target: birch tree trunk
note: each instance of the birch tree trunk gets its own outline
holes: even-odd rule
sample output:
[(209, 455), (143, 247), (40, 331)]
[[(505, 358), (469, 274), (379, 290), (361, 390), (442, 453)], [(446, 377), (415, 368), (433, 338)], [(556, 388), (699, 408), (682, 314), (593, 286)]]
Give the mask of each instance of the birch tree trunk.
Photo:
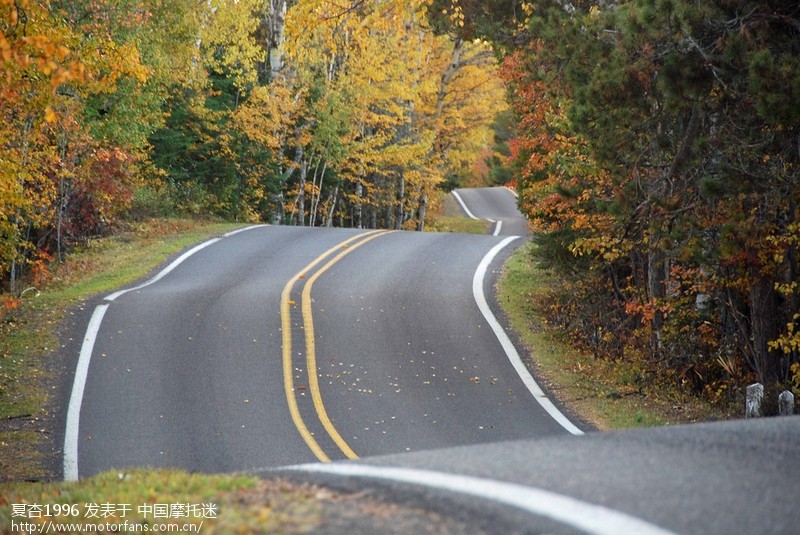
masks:
[[(308, 169), (308, 160), (303, 156), (301, 163), (299, 181), (298, 204), (298, 222), (299, 226), (305, 226), (305, 187)], [(302, 146), (301, 148), (298, 150), (302, 150)]]
[(334, 190), (330, 197), (330, 201), (327, 215), (325, 225), (327, 228), (331, 228), (333, 225), (333, 221), (338, 201), (339, 190), (339, 186), (337, 185)]
[(462, 38), (457, 38), (454, 44), (453, 50), (450, 63), (441, 76), (439, 90), (437, 96), (437, 100), (435, 116), (437, 119), (442, 115), (449, 85), (457, 74), (462, 65), (461, 58), (464, 47), (464, 42)]
[(278, 77), (284, 66), (285, 40), (285, 31), (286, 17), (288, 6), (290, 0), (269, 0), (265, 17), (265, 24), (267, 28), (268, 38), (267, 44), (268, 48), (267, 52), (269, 64), (270, 81), (274, 81)]
[(418, 217), (417, 228), (416, 230), (420, 232), (424, 231), (426, 215), (428, 198), (428, 194), (423, 194), (420, 199), (419, 204)]
[[(313, 185), (313, 189), (311, 211), (309, 218), (309, 226), (316, 226), (316, 222), (322, 195), (322, 189), (324, 177), (327, 167), (327, 161), (323, 162), (321, 172), (319, 171), (320, 163), (319, 160), (316, 166), (312, 183)], [(318, 186), (317, 183), (317, 178), (319, 178)]]

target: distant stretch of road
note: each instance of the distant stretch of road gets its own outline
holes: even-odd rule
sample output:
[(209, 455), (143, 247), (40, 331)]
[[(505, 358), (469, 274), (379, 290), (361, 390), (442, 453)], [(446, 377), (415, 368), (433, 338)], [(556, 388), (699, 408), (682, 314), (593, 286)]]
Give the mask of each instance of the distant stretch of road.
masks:
[(524, 236), (528, 234), (528, 222), (520, 213), (516, 205), (516, 194), (509, 188), (483, 188), (457, 189), (452, 193), (464, 215), (474, 219), (484, 219), (493, 223), (493, 235), (513, 235)]
[(512, 362), (492, 310), (491, 289), (501, 263), (519, 241), (506, 233), (526, 231), (510, 189), (461, 190), (460, 194), (472, 216), (504, 222), (498, 236), (261, 226), (226, 235), (188, 252), (152, 282), (99, 298), (87, 330), (72, 396), (65, 443), (65, 477), (85, 477), (104, 470), (134, 466), (178, 467), (193, 471), (223, 472), (398, 453), (489, 442), (560, 435), (579, 431), (536, 391), (520, 362)]

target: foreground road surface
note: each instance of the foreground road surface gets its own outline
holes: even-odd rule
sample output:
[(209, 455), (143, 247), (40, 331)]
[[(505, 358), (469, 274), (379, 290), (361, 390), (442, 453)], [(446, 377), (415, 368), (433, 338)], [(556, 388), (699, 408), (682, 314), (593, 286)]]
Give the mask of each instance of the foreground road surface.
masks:
[(285, 475), (381, 498), (386, 501), (430, 511), (440, 525), (428, 532), (495, 533), (580, 533), (658, 535), (669, 533), (698, 534), (797, 534), (800, 518), (796, 497), (797, 482), (800, 477), (800, 417), (786, 417), (606, 433), (592, 433), (579, 437), (567, 436), (470, 446), (336, 463), (295, 467)]

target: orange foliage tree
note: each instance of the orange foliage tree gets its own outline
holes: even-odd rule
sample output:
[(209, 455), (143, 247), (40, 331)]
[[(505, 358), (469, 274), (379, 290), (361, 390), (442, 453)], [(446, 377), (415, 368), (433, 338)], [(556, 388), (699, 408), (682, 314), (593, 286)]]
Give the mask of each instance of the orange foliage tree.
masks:
[(178, 26), (162, 27), (167, 12), (181, 13), (180, 4), (194, 5), (181, 0), (158, 0), (150, 3), (136, 0), (88, 0), (37, 2), (26, 0), (3, 0), (0, 4), (0, 144), (0, 274), (13, 294), (19, 291), (17, 280), (33, 264), (52, 257), (60, 260), (64, 251), (77, 241), (106, 232), (129, 205), (144, 159), (149, 131), (163, 119), (160, 103), (166, 81), (186, 76), (188, 60), (181, 65), (182, 74), (169, 75), (179, 63), (181, 44), (172, 42), (172, 59), (165, 59), (168, 51), (157, 47)]
[(605, 355), (638, 360), (644, 373), (666, 376), (687, 387), (718, 397), (728, 385), (751, 379), (788, 384), (799, 358), (797, 321), (800, 317), (800, 295), (798, 291), (797, 220), (800, 113), (785, 104), (797, 99), (800, 43), (796, 35), (797, 13), (792, 2), (753, 3), (745, 16), (731, 5), (714, 2), (644, 2), (603, 10), (591, 2), (518, 3), (528, 19), (515, 39), (528, 49), (510, 53), (502, 64), (519, 124), (518, 137), (512, 144), (523, 210), (531, 219), (541, 259), (557, 269), (565, 284), (552, 312), (584, 343)]

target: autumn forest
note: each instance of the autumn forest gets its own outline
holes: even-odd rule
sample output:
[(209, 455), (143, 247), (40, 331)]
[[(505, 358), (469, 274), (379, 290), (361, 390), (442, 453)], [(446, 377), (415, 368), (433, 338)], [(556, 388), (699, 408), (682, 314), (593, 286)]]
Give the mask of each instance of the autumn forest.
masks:
[(535, 245), (530, 261), (553, 273), (558, 283), (539, 305), (540, 312), (575, 343), (600, 358), (634, 362), (639, 382), (664, 382), (711, 400), (727, 401), (750, 380), (800, 390), (800, 217), (800, 4), (789, 0), (411, 0), (0, 0), (0, 287), (8, 305), (36, 275), (86, 241), (112, 232), (125, 221), (179, 214), (211, 214), (229, 220), (295, 225), (424, 230), (429, 209), (448, 190), (474, 180), (476, 164), (481, 164), (483, 184), (515, 187)]

